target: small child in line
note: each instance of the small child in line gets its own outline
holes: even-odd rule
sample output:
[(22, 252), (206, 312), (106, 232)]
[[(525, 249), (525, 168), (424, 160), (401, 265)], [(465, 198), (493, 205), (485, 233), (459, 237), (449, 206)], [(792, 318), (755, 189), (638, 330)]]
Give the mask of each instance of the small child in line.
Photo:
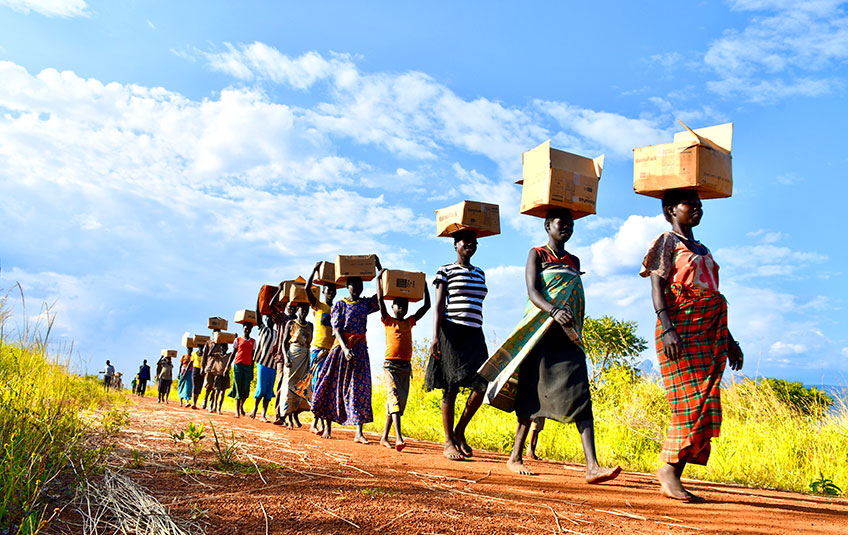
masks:
[(386, 352), (384, 366), (384, 382), (387, 394), (386, 406), (387, 414), (383, 433), (379, 444), (389, 448), (393, 448), (388, 438), (392, 425), (394, 425), (396, 436), (395, 449), (399, 452), (404, 449), (405, 443), (402, 435), (400, 418), (404, 412), (408, 397), (412, 369), (411, 362), (413, 347), (411, 329), (424, 316), (431, 306), (429, 292), (425, 285), (424, 303), (414, 316), (407, 318), (408, 302), (407, 298), (394, 298), (392, 307), (395, 317), (390, 316), (386, 308), (381, 280), (384, 269), (377, 275), (377, 294), (382, 320), (386, 330)]

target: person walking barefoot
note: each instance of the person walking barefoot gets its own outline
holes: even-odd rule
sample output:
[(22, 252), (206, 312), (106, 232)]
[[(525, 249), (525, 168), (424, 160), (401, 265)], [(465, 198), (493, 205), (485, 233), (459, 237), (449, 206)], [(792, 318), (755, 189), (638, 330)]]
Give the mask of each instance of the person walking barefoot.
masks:
[[(377, 296), (381, 314), (381, 319), (386, 331), (386, 352), (384, 366), (384, 384), (387, 393), (386, 406), (387, 412), (383, 435), (380, 440), (381, 445), (401, 451), (406, 447), (401, 430), (401, 417), (404, 413), (408, 397), (412, 368), (411, 361), (413, 350), (413, 344), (411, 330), (423, 317), (430, 308), (430, 296), (426, 286), (424, 290), (425, 298), (424, 303), (412, 318), (405, 318), (408, 308), (408, 300), (404, 298), (394, 298), (392, 307), (395, 317), (389, 315), (384, 301), (382, 283), (382, 270), (377, 276)], [(393, 424), (396, 435), (396, 441), (393, 447), (388, 437)]]
[(586, 482), (596, 484), (616, 478), (620, 473), (620, 467), (608, 469), (600, 466), (596, 454), (593, 417), (587, 366), (581, 335), (584, 316), (584, 298), (579, 259), (565, 250), (565, 244), (572, 236), (574, 224), (571, 210), (556, 207), (548, 212), (544, 225), (549, 238), (547, 244), (529, 250), (524, 276), (529, 298), (524, 317), (510, 336), (480, 370), (482, 375), (491, 381), (486, 393), (487, 401), (494, 406), (509, 411), (514, 410), (518, 420), (513, 449), (507, 463), (508, 469), (520, 474), (533, 474), (523, 462), (522, 451), (532, 422), (538, 418), (552, 419), (565, 423), (575, 423), (581, 438), (586, 464)]
[(657, 315), (656, 332), (657, 354), (667, 398), (671, 408), (671, 420), (661, 454), (662, 465), (656, 474), (663, 494), (669, 498), (691, 502), (704, 502), (703, 498), (692, 493), (683, 486), (681, 477), (687, 464), (706, 465), (710, 454), (710, 439), (719, 436), (721, 421), (720, 383), (727, 361), (733, 370), (741, 369), (744, 357), (741, 349), (727, 328), (727, 302), (719, 290), (718, 266), (707, 247), (694, 238), (693, 229), (701, 220), (704, 211), (698, 193), (690, 190), (668, 190), (662, 198), (663, 215), (673, 228), (653, 241), (643, 261), (641, 277), (650, 277), (653, 305)]
[[(456, 261), (440, 267), (433, 282), (436, 288), (434, 316), (434, 331), (425, 378), (425, 390), (441, 389), (443, 393), (441, 404), (442, 421), (445, 437), (443, 456), (451, 460), (461, 460), (474, 455), (465, 437), (465, 430), (482, 402), (487, 381), (477, 374), (477, 370), (488, 358), (486, 343), (482, 327), (482, 304), (487, 292), (484, 270), (470, 264), (471, 259), (477, 250), (478, 241), (475, 231), (463, 230), (453, 233)], [(455, 401), (461, 387), (471, 390), (459, 421), (454, 425)]]

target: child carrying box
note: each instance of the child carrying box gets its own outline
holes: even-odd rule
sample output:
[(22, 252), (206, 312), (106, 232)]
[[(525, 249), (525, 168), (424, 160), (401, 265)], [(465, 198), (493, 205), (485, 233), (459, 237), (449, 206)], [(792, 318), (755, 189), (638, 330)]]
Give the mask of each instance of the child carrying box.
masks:
[(382, 281), (383, 269), (377, 277), (377, 295), (382, 321), (386, 329), (386, 351), (384, 367), (384, 382), (387, 393), (387, 416), (383, 434), (380, 441), (381, 446), (393, 448), (387, 437), (394, 423), (396, 438), (394, 449), (400, 452), (405, 446), (401, 431), (400, 418), (404, 412), (408, 396), (411, 376), (411, 361), (413, 349), (411, 329), (426, 313), (430, 307), (430, 297), (429, 292), (424, 284), (424, 303), (414, 316), (405, 319), (408, 309), (408, 300), (404, 298), (394, 298), (392, 307), (395, 317), (389, 316), (383, 295)]

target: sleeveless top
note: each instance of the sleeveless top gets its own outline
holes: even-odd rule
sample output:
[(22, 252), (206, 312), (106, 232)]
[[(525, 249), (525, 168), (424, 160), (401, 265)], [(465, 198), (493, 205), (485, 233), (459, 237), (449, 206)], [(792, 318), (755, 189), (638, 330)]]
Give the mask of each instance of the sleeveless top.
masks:
[(295, 320), (290, 321), (289, 336), (288, 344), (296, 345), (308, 348), (311, 342), (313, 335), (313, 325), (308, 322), (302, 324)]
[(252, 365), (253, 363), (253, 356), (255, 345), (255, 340), (251, 338), (249, 340), (242, 337), (238, 337), (236, 341), (237, 342), (236, 355), (234, 362), (235, 364)]
[(533, 249), (536, 251), (542, 265), (542, 269), (544, 270), (546, 264), (564, 264), (573, 268), (577, 271), (579, 271), (578, 265), (579, 261), (576, 256), (572, 255), (566, 251), (563, 257), (558, 257), (550, 247), (547, 244), (542, 246), (536, 247)]

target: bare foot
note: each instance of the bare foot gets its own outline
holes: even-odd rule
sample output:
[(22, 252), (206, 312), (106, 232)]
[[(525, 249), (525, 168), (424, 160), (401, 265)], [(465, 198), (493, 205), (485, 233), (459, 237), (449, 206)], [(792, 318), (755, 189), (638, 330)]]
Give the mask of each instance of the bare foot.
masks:
[(270, 423), (270, 422), (264, 414), (262, 417), (262, 421), (266, 423)]
[(463, 454), (457, 448), (453, 442), (447, 442), (444, 447), (444, 457), (450, 460), (463, 460), (464, 458)]
[(540, 459), (536, 454), (534, 451), (531, 451), (527, 453), (527, 456), (531, 459), (535, 460), (539, 460)]
[(379, 442), (379, 444), (385, 447), (390, 449), (394, 449), (394, 448), (390, 442), (384, 437), (382, 437)]
[(315, 432), (316, 435), (321, 435), (325, 434), (325, 431), (318, 429), (316, 429)]
[(250, 417), (251, 419), (255, 419), (256, 418), (256, 414), (254, 413), (252, 413)]
[(283, 425), (283, 420), (279, 418), (277, 418), (273, 423), (273, 425)]
[(321, 438), (326, 439), (332, 439), (330, 431), (325, 429), (325, 431), (321, 434)]
[(473, 457), (473, 451), (471, 447), (467, 443), (465, 439), (464, 434), (462, 435), (455, 434), (455, 441), (457, 448), (461, 453), (464, 457)]
[(237, 412), (235, 415), (234, 413), (234, 418), (238, 419), (239, 418), (240, 418), (239, 414)]
[(512, 471), (518, 474), (525, 475), (535, 475), (530, 469), (525, 466), (521, 460), (512, 459), (510, 458), (506, 463), (508, 468)]
[(395, 449), (399, 452), (403, 451), (406, 445), (404, 441), (400, 440), (401, 441), (396, 441)]
[(365, 436), (360, 434), (354, 437), (354, 442), (360, 443), (363, 444), (370, 444), (370, 442), (364, 437)]
[(656, 474), (658, 480), (661, 486), (661, 493), (668, 498), (693, 503), (702, 503), (706, 501), (703, 497), (698, 496), (690, 492), (684, 488), (679, 478), (674, 474), (673, 467), (666, 464), (660, 468)]
[(586, 480), (588, 484), (598, 484), (615, 479), (620, 474), (621, 470), (620, 466), (611, 469), (607, 469), (597, 466), (586, 470)]

